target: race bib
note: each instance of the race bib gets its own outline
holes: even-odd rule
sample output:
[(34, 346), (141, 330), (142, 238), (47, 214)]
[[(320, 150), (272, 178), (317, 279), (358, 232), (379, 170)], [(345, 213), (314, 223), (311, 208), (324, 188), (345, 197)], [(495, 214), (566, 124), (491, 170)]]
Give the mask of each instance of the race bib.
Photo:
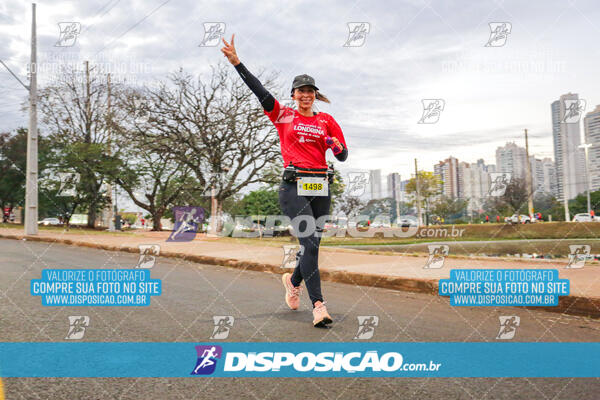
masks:
[(299, 196), (328, 196), (328, 181), (326, 177), (302, 177), (297, 180), (297, 192)]

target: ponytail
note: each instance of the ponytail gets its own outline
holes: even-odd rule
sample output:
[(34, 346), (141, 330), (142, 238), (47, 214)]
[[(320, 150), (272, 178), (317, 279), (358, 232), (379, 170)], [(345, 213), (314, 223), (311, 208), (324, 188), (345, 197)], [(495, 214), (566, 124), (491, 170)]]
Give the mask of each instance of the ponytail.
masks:
[(331, 103), (331, 101), (323, 94), (318, 91), (316, 91), (316, 99), (322, 101), (326, 103)]

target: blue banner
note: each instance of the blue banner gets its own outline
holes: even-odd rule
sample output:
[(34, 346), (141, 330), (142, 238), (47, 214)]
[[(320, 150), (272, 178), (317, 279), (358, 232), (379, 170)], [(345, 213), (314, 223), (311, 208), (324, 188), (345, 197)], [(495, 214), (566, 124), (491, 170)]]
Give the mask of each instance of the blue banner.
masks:
[(415, 343), (389, 342), (358, 343), (354, 342), (309, 342), (246, 343), (238, 342), (197, 343), (0, 343), (0, 370), (3, 377), (188, 377), (192, 378), (213, 377), (600, 377), (600, 343), (516, 343), (480, 342), (474, 343), (452, 342)]
[(451, 269), (449, 279), (440, 279), (438, 285), (438, 292), (440, 296), (450, 296), (450, 305), (455, 306), (557, 306), (559, 302), (559, 296), (567, 296), (570, 292), (570, 283), (568, 279), (559, 279), (558, 269)]
[(146, 269), (43, 269), (41, 279), (32, 279), (30, 283), (30, 293), (34, 296), (41, 296), (43, 306), (146, 306), (150, 305), (151, 296), (160, 295), (162, 291), (161, 279), (150, 279), (150, 270)]

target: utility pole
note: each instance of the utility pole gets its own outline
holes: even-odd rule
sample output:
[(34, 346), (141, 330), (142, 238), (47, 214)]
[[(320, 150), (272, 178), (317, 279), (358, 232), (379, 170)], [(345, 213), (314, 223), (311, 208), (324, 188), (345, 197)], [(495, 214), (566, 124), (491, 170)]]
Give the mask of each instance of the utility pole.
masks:
[[(400, 217), (400, 207), (399, 209), (400, 200), (397, 196), (401, 191), (401, 177), (398, 173), (398, 182), (394, 182), (394, 196), (396, 203), (396, 220), (398, 221)], [(396, 175), (391, 175), (395, 178)]]
[[(112, 155), (112, 125), (111, 102), (111, 77), (109, 72), (107, 75), (107, 98), (108, 136), (108, 152), (109, 156)], [(113, 219), (114, 212), (113, 214), (112, 190), (112, 186), (110, 182), (107, 183), (108, 203), (107, 212), (108, 224), (108, 229), (111, 233), (115, 231), (115, 227)]]
[(36, 4), (32, 3), (31, 47), (30, 72), (29, 99), (29, 123), (27, 143), (26, 185), (25, 208), (25, 235), (37, 235), (38, 233), (38, 143), (37, 118), (37, 53), (36, 44), (37, 40), (36, 33)]
[(417, 205), (418, 223), (420, 227), (422, 224), (421, 208), (420, 189), (420, 185), (418, 171), (417, 160), (415, 157), (414, 161), (415, 165), (415, 172), (416, 190), (416, 194), (417, 198), (416, 199)]
[(90, 88), (89, 65), (89, 61), (84, 61), (85, 66), (86, 88), (86, 100), (85, 98), (86, 116), (85, 127), (86, 143), (91, 142), (91, 128), (90, 97)]
[(528, 200), (528, 213), (531, 220), (533, 221), (533, 211), (534, 213), (533, 204), (533, 187), (532, 178), (531, 163), (529, 158), (528, 139), (528, 131), (526, 128), (524, 131), (525, 135), (526, 155), (527, 173), (526, 180)]

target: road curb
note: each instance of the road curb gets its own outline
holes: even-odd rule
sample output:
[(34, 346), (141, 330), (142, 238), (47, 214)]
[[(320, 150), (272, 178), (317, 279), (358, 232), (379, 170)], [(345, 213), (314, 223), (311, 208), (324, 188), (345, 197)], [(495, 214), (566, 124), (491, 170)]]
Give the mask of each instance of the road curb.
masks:
[[(330, 270), (320, 270), (320, 276), (322, 280), (341, 283), (403, 291), (436, 295), (438, 291), (438, 280), (431, 280), (415, 278), (407, 278), (382, 275)], [(182, 259), (188, 261), (254, 271), (281, 274), (290, 271), (277, 265), (239, 260), (235, 259), (196, 255), (192, 255), (174, 252), (161, 251), (160, 256)], [(600, 318), (600, 298), (594, 298), (570, 295), (559, 298), (559, 305), (555, 307), (523, 307), (533, 309), (565, 314), (585, 316), (593, 318)], [(51, 242), (114, 251), (121, 251), (139, 254), (139, 247), (117, 246), (105, 245), (71, 240), (22, 235), (17, 234), (13, 235), (0, 233), (0, 238), (19, 240), (27, 240), (43, 242)]]

